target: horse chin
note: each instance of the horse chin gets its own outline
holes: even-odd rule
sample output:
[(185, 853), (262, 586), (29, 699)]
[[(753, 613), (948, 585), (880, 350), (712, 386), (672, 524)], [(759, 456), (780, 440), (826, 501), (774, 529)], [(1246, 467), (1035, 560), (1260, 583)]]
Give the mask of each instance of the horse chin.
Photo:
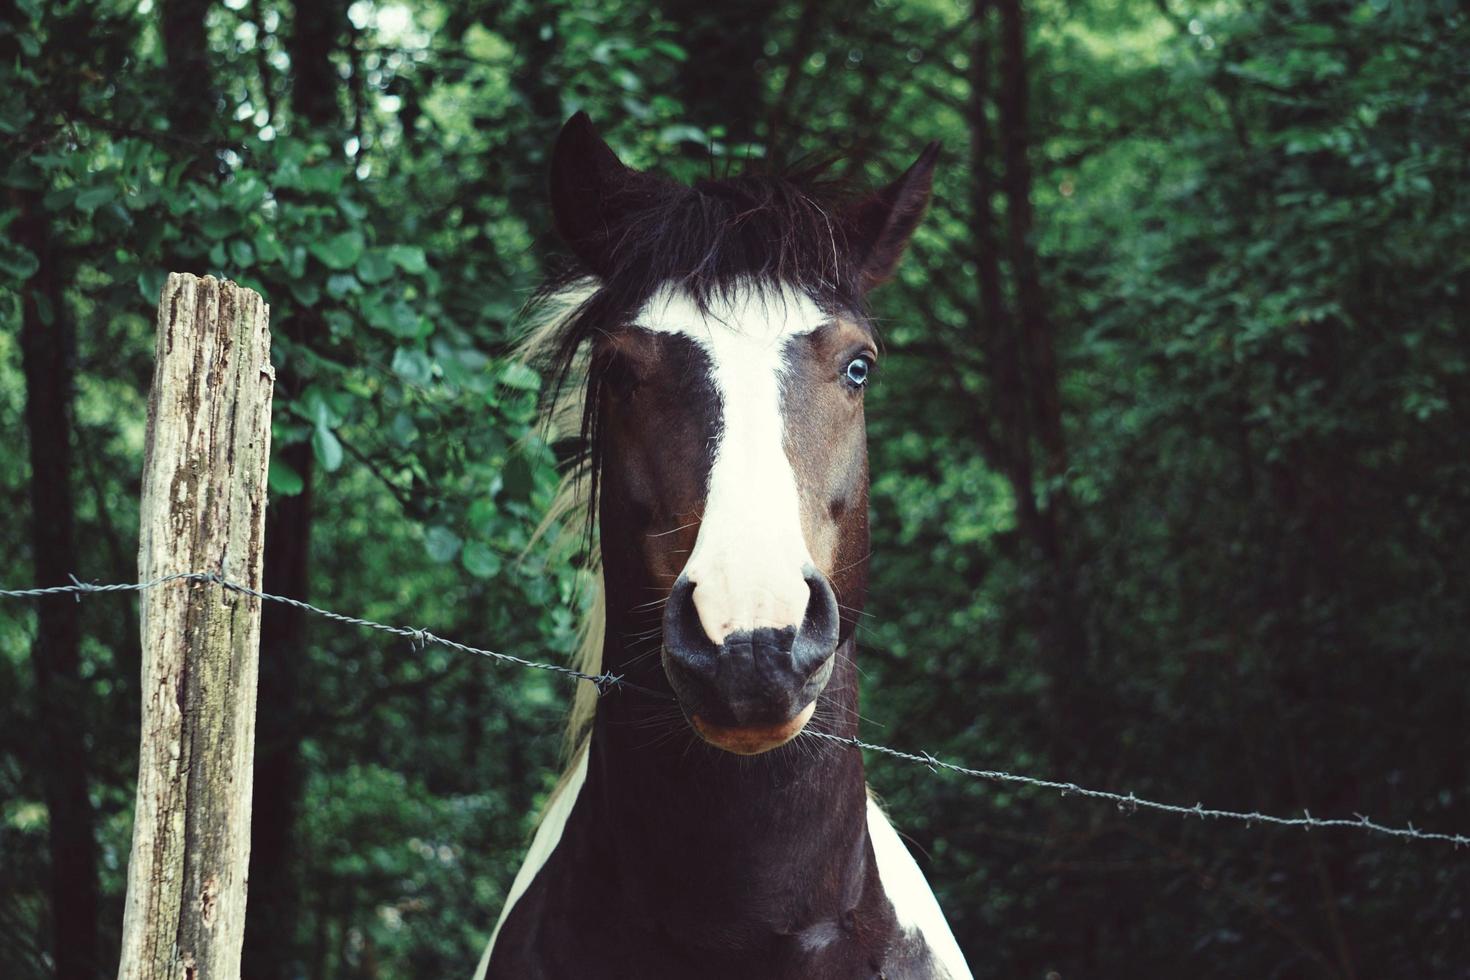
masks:
[(775, 725), (739, 727), (717, 725), (706, 721), (696, 714), (689, 717), (693, 728), (707, 743), (730, 753), (749, 756), (765, 753), (789, 742), (801, 732), (813, 716), (815, 705), (815, 699), (789, 720)]

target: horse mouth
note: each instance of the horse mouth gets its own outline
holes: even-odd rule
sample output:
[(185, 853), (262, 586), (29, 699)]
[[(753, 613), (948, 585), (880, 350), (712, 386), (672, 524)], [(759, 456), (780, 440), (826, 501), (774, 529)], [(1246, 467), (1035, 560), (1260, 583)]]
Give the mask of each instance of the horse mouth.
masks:
[(735, 754), (751, 756), (768, 752), (789, 742), (801, 732), (813, 716), (815, 705), (815, 699), (792, 718), (779, 724), (750, 726), (725, 726), (712, 723), (695, 714), (690, 717), (691, 725), (700, 737), (710, 744), (725, 751)]

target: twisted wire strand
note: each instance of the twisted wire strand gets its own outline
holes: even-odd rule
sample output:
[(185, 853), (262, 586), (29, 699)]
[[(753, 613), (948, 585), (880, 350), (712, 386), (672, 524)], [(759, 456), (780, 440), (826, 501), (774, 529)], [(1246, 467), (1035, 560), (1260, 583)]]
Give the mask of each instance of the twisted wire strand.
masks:
[(621, 675), (608, 672), (593, 675), (558, 664), (533, 661), (513, 655), (476, 647), (436, 635), (427, 629), (392, 625), (339, 613), (293, 598), (264, 592), (227, 579), (215, 572), (181, 572), (138, 583), (99, 584), (80, 581), (72, 575), (72, 585), (16, 590), (0, 589), (0, 598), (35, 598), (63, 594), (75, 594), (79, 601), (82, 594), (135, 591), (140, 592), (178, 581), (216, 584), (229, 591), (289, 606), (336, 622), (407, 638), (417, 650), (432, 644), (518, 666), (557, 673), (593, 683), (601, 693), (621, 687), (653, 694), (661, 694), (624, 681)]
[[(1387, 825), (1359, 813), (1350, 818), (1317, 818), (1304, 809), (1299, 817), (1205, 807), (1202, 803), (1186, 806), (1141, 798), (1130, 792), (1126, 794), (1085, 787), (1073, 782), (1039, 778), (997, 770), (978, 769), (944, 761), (926, 751), (908, 752), (850, 737), (808, 730), (802, 736), (874, 753), (928, 768), (933, 773), (945, 771), (976, 779), (1020, 785), (1112, 803), (1125, 812), (1148, 810), (1176, 815), (1303, 829), (1353, 829), (1397, 838), (1453, 844), (1457, 848), (1470, 844), (1470, 835), (1418, 830), (1411, 822), (1403, 826)], [(340, 623), (407, 638), (417, 650), (431, 644), (517, 666), (552, 672), (592, 683), (603, 696), (614, 690), (627, 689), (666, 699), (668, 695), (626, 681), (622, 676), (608, 672), (593, 675), (558, 664), (535, 661), (454, 641), (420, 628), (397, 626), (339, 613), (293, 598), (264, 592), (229, 580), (214, 572), (179, 572), (144, 582), (103, 584), (84, 582), (73, 576), (71, 585), (24, 589), (0, 589), (0, 598), (38, 598), (72, 593), (79, 600), (84, 593), (141, 592), (179, 581), (215, 584), (224, 589), (261, 600), (283, 604)]]
[(833, 734), (813, 731), (804, 734), (843, 745), (881, 754), (927, 767), (932, 771), (944, 770), (979, 779), (1024, 785), (1059, 792), (1062, 796), (1073, 795), (1112, 802), (1127, 813), (1143, 809), (1205, 819), (1220, 819), (1306, 829), (1323, 828), (1350, 828), (1402, 838), (1450, 843), (1458, 847), (1470, 844), (1470, 835), (1420, 831), (1411, 824), (1403, 827), (1385, 825), (1361, 814), (1354, 814), (1353, 818), (1315, 818), (1306, 810), (1298, 817), (1283, 817), (1254, 811), (1244, 812), (1206, 807), (1200, 802), (1190, 807), (1138, 798), (1134, 793), (1123, 794), (1084, 787), (1072, 782), (1044, 779), (995, 770), (981, 770), (943, 761), (926, 752), (912, 753)]

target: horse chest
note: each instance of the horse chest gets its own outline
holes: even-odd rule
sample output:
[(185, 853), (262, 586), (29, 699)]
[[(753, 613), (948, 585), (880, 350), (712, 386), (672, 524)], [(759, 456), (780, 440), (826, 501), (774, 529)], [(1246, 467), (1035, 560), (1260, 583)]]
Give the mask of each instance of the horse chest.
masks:
[(924, 943), (902, 930), (875, 875), (855, 909), (793, 930), (759, 936), (746, 929), (713, 921), (692, 926), (689, 922), (670, 923), (644, 909), (632, 908), (616, 877), (616, 867), (591, 836), (579, 833), (575, 822), (508, 917), (496, 941), (486, 976), (491, 980), (658, 980), (680, 978), (714, 980), (933, 980), (947, 976), (936, 967)]
[[(888, 928), (863, 935), (843, 934), (825, 938), (820, 949), (810, 947), (810, 935), (780, 936), (763, 949), (696, 948), (628, 921), (577, 922), (555, 913), (542, 918), (522, 937), (504, 933), (493, 955), (488, 976), (492, 980), (515, 977), (530, 980), (658, 980), (680, 978), (704, 980), (933, 980), (946, 975), (936, 972), (926, 950), (904, 941), (902, 934)], [(823, 930), (838, 933), (838, 925), (827, 924)]]

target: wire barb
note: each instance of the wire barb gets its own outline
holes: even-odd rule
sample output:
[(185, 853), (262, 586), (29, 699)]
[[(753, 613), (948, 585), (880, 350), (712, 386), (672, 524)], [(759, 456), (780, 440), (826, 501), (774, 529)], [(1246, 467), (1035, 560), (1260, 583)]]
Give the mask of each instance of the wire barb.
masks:
[(1253, 812), (1241, 812), (1205, 807), (1201, 804), (1184, 806), (1139, 798), (1132, 792), (1125, 794), (1083, 787), (1075, 783), (1043, 779), (1001, 771), (976, 769), (938, 760), (929, 753), (916, 754), (829, 733), (807, 731), (804, 735), (881, 754), (927, 767), (933, 762), (938, 768), (983, 780), (1024, 785), (1065, 794), (1073, 793), (1088, 798), (1113, 802), (1122, 811), (1131, 813), (1141, 809), (1178, 815), (1238, 821), (1250, 825), (1256, 823), (1309, 830), (1317, 828), (1350, 828), (1398, 838), (1450, 843), (1457, 847), (1470, 843), (1470, 835), (1420, 831), (1411, 824), (1403, 827), (1389, 826), (1356, 814), (1354, 819), (1312, 817), (1308, 811), (1297, 817), (1283, 817)]
[[(1177, 815), (1238, 821), (1252, 828), (1256, 823), (1307, 830), (1345, 828), (1403, 839), (1449, 843), (1457, 849), (1470, 844), (1470, 835), (1420, 831), (1410, 822), (1401, 827), (1382, 824), (1358, 812), (1351, 818), (1315, 818), (1305, 807), (1299, 817), (1286, 817), (1205, 807), (1201, 802), (1186, 806), (1139, 798), (1131, 791), (1125, 794), (1084, 787), (1072, 782), (1044, 779), (996, 770), (977, 769), (941, 760), (928, 751), (907, 752), (841, 735), (807, 729), (801, 737), (821, 739), (845, 747), (872, 752), (927, 768), (932, 774), (946, 771), (984, 781), (1009, 783), (1114, 803), (1122, 812), (1135, 813), (1141, 809)], [(425, 629), (390, 625), (328, 610), (294, 598), (267, 593), (229, 580), (219, 571), (181, 572), (138, 583), (101, 584), (85, 582), (72, 575), (70, 585), (0, 591), (0, 598), (34, 599), (70, 594), (79, 601), (83, 594), (118, 592), (141, 592), (179, 581), (211, 584), (260, 601), (280, 603), (340, 623), (407, 638), (416, 652), (432, 644), (512, 665), (556, 673), (592, 683), (601, 697), (615, 690), (634, 691), (667, 701), (670, 695), (629, 682), (620, 674), (606, 673), (593, 675), (558, 664), (534, 661), (442, 638)]]
[(439, 637), (426, 629), (395, 626), (331, 611), (294, 598), (264, 592), (230, 580), (217, 571), (192, 571), (169, 574), (146, 582), (114, 584), (99, 584), (84, 582), (73, 576), (71, 585), (16, 590), (0, 589), (0, 598), (39, 598), (67, 594), (75, 595), (79, 601), (82, 594), (109, 592), (143, 592), (178, 581), (213, 584), (229, 591), (263, 601), (280, 603), (340, 623), (408, 638), (420, 650), (429, 645), (439, 645), (458, 651), (518, 666), (558, 673), (590, 682), (602, 689), (606, 675), (592, 675), (561, 665), (527, 660), (513, 655), (476, 647)]

